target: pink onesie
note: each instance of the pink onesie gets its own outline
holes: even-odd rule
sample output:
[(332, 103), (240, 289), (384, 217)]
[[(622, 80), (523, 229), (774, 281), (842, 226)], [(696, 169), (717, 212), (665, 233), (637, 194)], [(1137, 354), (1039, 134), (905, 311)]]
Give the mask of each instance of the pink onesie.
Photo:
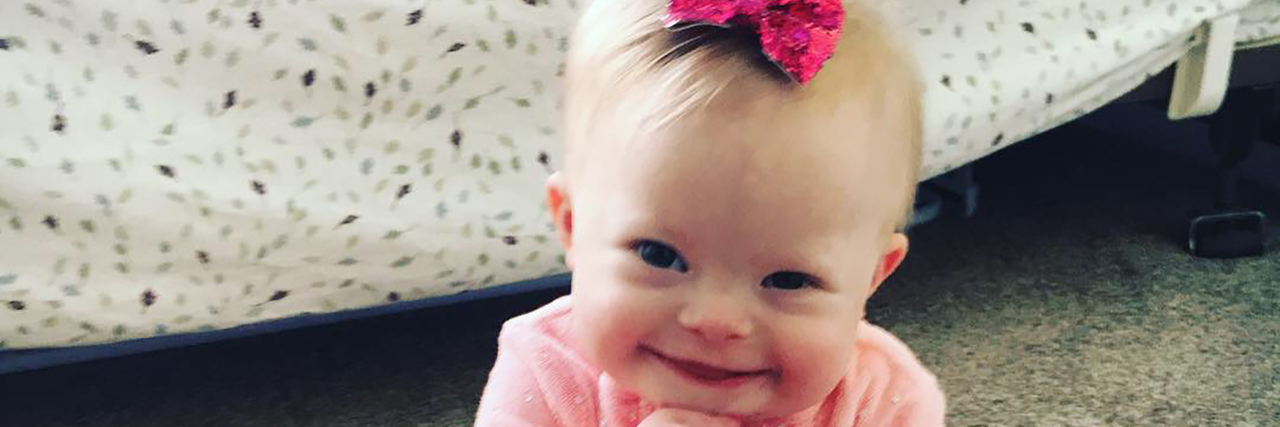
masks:
[[(657, 408), (621, 388), (609, 376), (590, 364), (571, 341), (571, 296), (566, 296), (528, 314), (507, 321), (500, 335), (497, 360), (484, 390), (476, 419), (476, 427), (635, 427)], [(935, 377), (927, 371), (905, 345), (884, 330), (863, 322), (858, 339), (858, 356), (846, 375), (823, 401), (805, 412), (787, 418), (745, 422), (743, 426), (846, 427), (904, 426), (933, 427), (944, 425), (945, 402)]]

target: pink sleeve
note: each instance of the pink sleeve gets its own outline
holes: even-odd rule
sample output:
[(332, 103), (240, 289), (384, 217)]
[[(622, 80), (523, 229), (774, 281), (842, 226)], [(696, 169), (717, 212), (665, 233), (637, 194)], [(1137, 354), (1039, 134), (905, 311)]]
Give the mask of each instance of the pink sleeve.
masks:
[(902, 393), (907, 396), (898, 406), (893, 420), (890, 424), (895, 427), (941, 427), (945, 425), (945, 400), (941, 391), (933, 381), (929, 381), (927, 386), (911, 391)]
[(859, 408), (863, 413), (855, 427), (941, 427), (945, 425), (946, 404), (943, 392), (935, 376), (924, 367), (906, 345), (879, 327), (865, 324), (859, 344), (860, 355), (858, 367), (860, 374), (855, 393), (864, 402)]
[(476, 417), (475, 427), (596, 427), (595, 387), (597, 378), (586, 361), (569, 344), (567, 301), (558, 301), (530, 314), (512, 319), (505, 324), (499, 337), (498, 356), (483, 393)]
[[(885, 381), (883, 376), (879, 379), (865, 383), (868, 387), (862, 390), (864, 405), (857, 409), (862, 413), (856, 419), (853, 427), (945, 427), (945, 400), (942, 392), (931, 375), (924, 373), (923, 377), (915, 373), (898, 371), (893, 373), (898, 377)], [(892, 368), (881, 365), (885, 372)]]
[(531, 371), (522, 354), (511, 347), (518, 347), (510, 344), (505, 326), (500, 339), (498, 356), (483, 392), (476, 418), (475, 427), (554, 427), (559, 425), (555, 420), (547, 404), (547, 399), (535, 376), (527, 374)]

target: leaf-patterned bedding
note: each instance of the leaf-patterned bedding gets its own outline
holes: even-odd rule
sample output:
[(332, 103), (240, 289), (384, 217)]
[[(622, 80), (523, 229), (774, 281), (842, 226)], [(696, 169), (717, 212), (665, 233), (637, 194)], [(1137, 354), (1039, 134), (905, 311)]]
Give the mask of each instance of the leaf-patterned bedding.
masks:
[[(333, 312), (455, 294), (564, 271), (542, 200), (542, 180), (556, 163), (561, 62), (569, 30), (585, 0), (167, 0), (128, 4), (83, 0), (0, 1), (0, 348), (71, 346), (229, 327), (310, 313)], [(1192, 29), (1204, 19), (1248, 8), (1241, 41), (1263, 40), (1280, 33), (1280, 1), (1097, 0), (1046, 2), (1004, 1), (887, 2), (883, 5), (916, 50), (928, 81), (926, 174), (937, 175), (1095, 108), (1118, 96), (1186, 51)]]

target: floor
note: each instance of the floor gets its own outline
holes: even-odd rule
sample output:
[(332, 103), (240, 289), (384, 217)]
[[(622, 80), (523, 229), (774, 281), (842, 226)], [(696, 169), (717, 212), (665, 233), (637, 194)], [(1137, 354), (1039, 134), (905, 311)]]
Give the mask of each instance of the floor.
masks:
[[(1206, 204), (1205, 165), (1133, 141), (1143, 136), (1082, 124), (1067, 126), (1001, 152), (980, 163), (983, 203), (973, 219), (949, 217), (912, 231), (912, 252), (903, 268), (870, 303), (869, 316), (909, 344), (940, 379), (949, 397), (949, 426), (1280, 426), (1280, 252), (1239, 260), (1203, 260), (1188, 256), (1181, 238), (1188, 213)], [(0, 426), (468, 426), (494, 355), (497, 330), (505, 319), (544, 304), (564, 291), (530, 294), (0, 377)], [(1245, 186), (1244, 198), (1280, 217), (1279, 181), (1274, 187)], [(1194, 134), (1172, 133), (1173, 137), (1147, 144), (1200, 144)]]

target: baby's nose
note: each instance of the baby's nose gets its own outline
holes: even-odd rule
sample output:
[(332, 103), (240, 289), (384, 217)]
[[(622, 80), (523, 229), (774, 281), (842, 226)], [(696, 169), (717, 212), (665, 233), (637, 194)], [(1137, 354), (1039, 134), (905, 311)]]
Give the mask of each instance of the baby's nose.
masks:
[(708, 341), (721, 343), (739, 340), (750, 336), (753, 332), (753, 324), (743, 304), (722, 293), (702, 291), (686, 304), (679, 314), (678, 319), (681, 326)]

